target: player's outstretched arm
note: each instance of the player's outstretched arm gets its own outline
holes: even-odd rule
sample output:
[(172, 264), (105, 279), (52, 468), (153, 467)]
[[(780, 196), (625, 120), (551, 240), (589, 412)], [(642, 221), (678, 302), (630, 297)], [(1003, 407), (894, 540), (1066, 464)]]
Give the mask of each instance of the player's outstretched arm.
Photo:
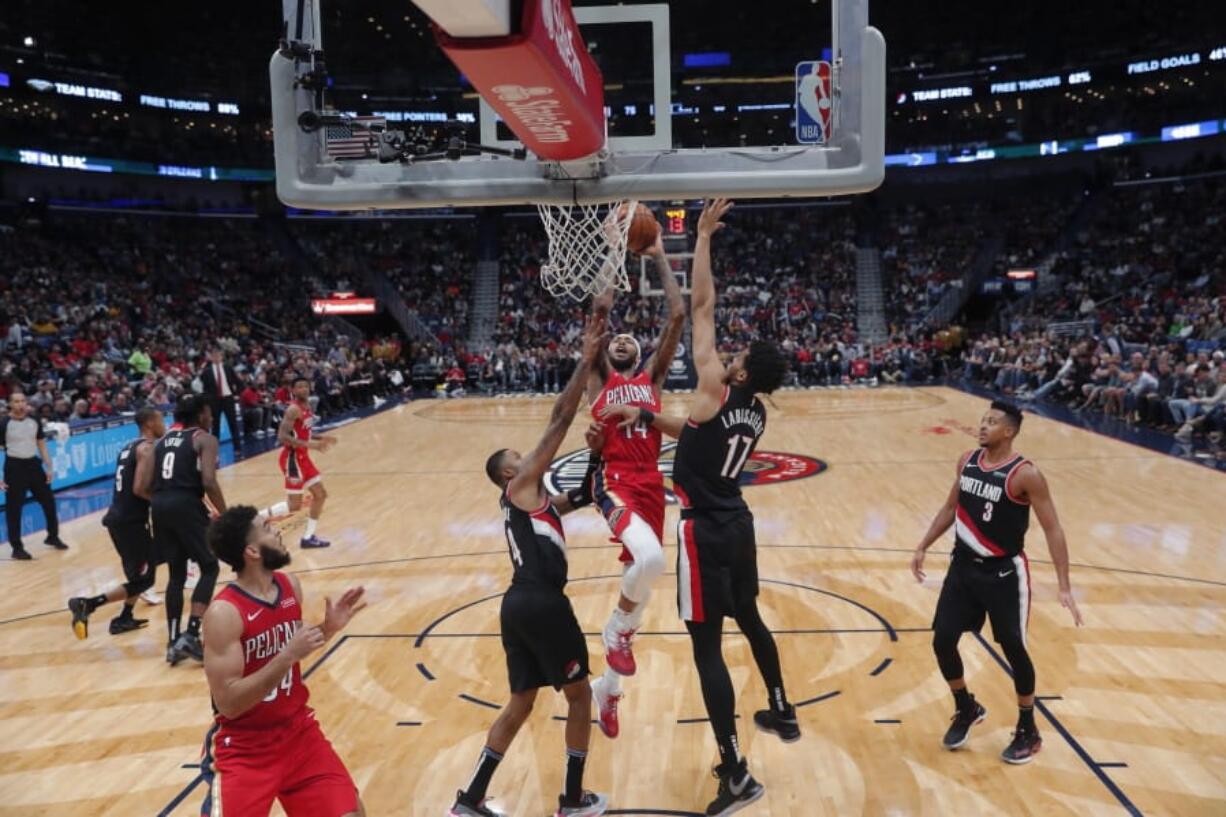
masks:
[(678, 438), (686, 422), (686, 418), (669, 415), (658, 414), (642, 408), (623, 404), (617, 405), (605, 405), (599, 413), (602, 419), (614, 416), (619, 418), (618, 429), (632, 428), (638, 425), (645, 415), (650, 415), (648, 424), (658, 429), (663, 433), (673, 438)]
[(244, 677), (244, 657), (241, 639), (243, 625), (240, 613), (233, 605), (225, 602), (215, 602), (208, 607), (203, 620), (204, 667), (212, 698), (218, 711), (227, 718), (239, 717), (262, 701), (281, 681), (297, 662), (325, 643), (323, 635), (318, 627), (302, 627), (276, 656), (256, 672)]
[(648, 252), (653, 258), (667, 301), (667, 317), (654, 351), (645, 368), (649, 372), (655, 386), (659, 388), (663, 386), (673, 360), (684, 329), (686, 314), (685, 300), (665, 252), (661, 233), (657, 232), (657, 237), (654, 245)]
[(579, 487), (571, 489), (563, 493), (552, 496), (551, 503), (560, 515), (564, 515), (592, 504), (594, 500), (594, 483), (595, 475), (602, 463), (601, 455), (605, 441), (603, 425), (596, 423), (591, 423), (585, 433), (585, 440), (589, 449), (589, 460), (585, 475)]
[(213, 435), (205, 433), (196, 435), (196, 442), (202, 482), (204, 487), (205, 494), (217, 514), (224, 513), (227, 507), (223, 493), (217, 478), (217, 468), (219, 457), (219, 442)]
[(1059, 590), (1058, 594), (1061, 605), (1069, 610), (1076, 625), (1081, 627), (1083, 620), (1072, 592), (1070, 579), (1068, 546), (1062, 526), (1058, 518), (1046, 479), (1034, 464), (1028, 463), (1021, 466), (1015, 477), (1015, 486), (1029, 501), (1043, 529), (1053, 564), (1057, 574)]
[(711, 240), (713, 235), (725, 226), (721, 219), (733, 205), (728, 199), (713, 199), (707, 201), (698, 221), (691, 280), (692, 341), (694, 361), (698, 376), (698, 388), (690, 416), (697, 422), (706, 422), (718, 412), (723, 392), (726, 371), (718, 355), (715, 337), (715, 309), (716, 295), (711, 264)]
[(917, 582), (922, 582), (927, 576), (922, 567), (927, 549), (953, 525), (955, 519), (960, 487), (960, 475), (965, 464), (970, 455), (969, 451), (960, 459), (957, 469), (955, 479), (946, 500), (932, 521), (928, 530), (914, 552), (911, 563), (911, 571)]
[[(595, 402), (609, 375), (609, 367), (604, 354), (600, 354), (592, 364), (586, 378), (586, 392), (589, 403)], [(608, 287), (598, 295), (593, 296), (591, 316), (608, 322), (615, 296), (615, 291), (612, 287)]]
[(574, 418), (590, 372), (596, 357), (603, 352), (607, 322), (604, 315), (597, 314), (590, 317), (585, 325), (582, 357), (567, 385), (555, 402), (546, 431), (538, 444), (522, 461), (519, 472), (508, 485), (508, 495), (517, 506), (524, 508), (537, 507), (541, 501), (541, 478), (551, 463)]

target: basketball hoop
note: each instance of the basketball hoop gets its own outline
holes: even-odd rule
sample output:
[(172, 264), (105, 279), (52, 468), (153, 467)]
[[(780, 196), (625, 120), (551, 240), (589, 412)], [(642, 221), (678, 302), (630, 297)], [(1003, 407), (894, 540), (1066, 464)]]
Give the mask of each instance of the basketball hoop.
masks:
[(559, 205), (537, 204), (548, 240), (548, 261), (541, 269), (541, 283), (555, 297), (568, 296), (576, 301), (597, 295), (611, 287), (621, 291), (629, 291), (629, 283), (625, 267), (628, 229), (634, 215), (637, 202), (631, 201), (609, 203)]

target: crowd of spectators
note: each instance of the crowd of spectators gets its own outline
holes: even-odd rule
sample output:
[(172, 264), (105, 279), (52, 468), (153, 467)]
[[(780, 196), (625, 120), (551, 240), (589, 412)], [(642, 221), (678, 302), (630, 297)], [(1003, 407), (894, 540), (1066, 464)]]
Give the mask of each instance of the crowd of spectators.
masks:
[[(839, 377), (855, 343), (855, 229), (847, 207), (741, 208), (722, 233), (713, 261), (721, 292), (716, 315), (722, 352), (731, 352), (758, 338), (776, 339), (794, 360), (795, 381), (815, 384)], [(568, 299), (553, 299), (541, 289), (538, 272), (547, 252), (539, 224), (510, 222), (501, 237), (502, 255), (497, 322), (491, 343), (458, 356), (455, 363), (467, 391), (554, 391), (566, 382), (578, 352), (577, 342), (586, 306)], [(631, 292), (618, 294), (611, 317), (612, 330), (634, 334), (643, 346), (643, 356), (651, 355), (665, 315), (665, 299), (658, 294), (641, 294), (638, 258), (629, 261)], [(658, 293), (661, 289), (653, 267), (649, 264), (649, 286)]]
[[(1008, 394), (1016, 394), (1027, 400), (1057, 401), (1083, 412), (1097, 411), (1126, 422), (1174, 432), (1183, 440), (1204, 431), (1212, 444), (1220, 444), (1226, 391), (1223, 351), (1226, 347), (1226, 251), (1219, 238), (1226, 219), (1226, 184), (1211, 178), (1192, 182), (1117, 188), (1104, 193), (1097, 213), (1052, 269), (1053, 286), (1047, 287), (1006, 316), (1004, 326), (975, 340), (962, 354), (963, 377)], [(1048, 334), (1053, 322), (1068, 334)]]
[[(586, 304), (549, 297), (539, 286), (539, 270), (547, 250), (536, 220), (503, 218), (495, 325), (488, 342), (469, 344), (471, 289), (480, 237), (473, 218), (293, 222), (282, 240), (257, 219), (72, 215), (58, 212), (0, 227), (0, 401), (21, 389), (46, 420), (77, 422), (129, 413), (144, 404), (169, 405), (182, 391), (200, 388), (199, 373), (209, 350), (219, 347), (236, 370), (244, 432), (259, 437), (272, 433), (295, 376), (311, 378), (320, 414), (342, 412), (401, 392), (447, 396), (559, 391), (574, 369)], [(1211, 178), (1187, 183), (1116, 187), (1087, 200), (1012, 205), (936, 204), (902, 206), (880, 213), (870, 229), (881, 244), (889, 330), (886, 342), (869, 345), (857, 334), (856, 245), (865, 218), (850, 206), (740, 207), (720, 236), (714, 261), (720, 294), (716, 315), (722, 352), (730, 353), (759, 338), (777, 341), (791, 360), (790, 385), (923, 383), (951, 375), (1026, 400), (1055, 401), (1186, 436), (1223, 430), (1222, 354), (1226, 346), (1226, 246), (1218, 239), (1226, 214), (1226, 185)], [(922, 321), (993, 234), (1001, 239), (996, 269), (1037, 264), (1060, 248), (1038, 291), (1001, 309), (985, 331), (927, 327)], [(351, 336), (310, 315), (311, 269), (326, 270), (331, 280), (358, 286), (374, 271), (397, 291), (426, 340), (405, 341), (397, 335)], [(637, 259), (631, 260), (631, 292), (617, 297), (611, 328), (636, 335), (648, 356), (661, 329), (665, 300), (639, 291)], [(1079, 231), (1056, 244), (1077, 206), (1087, 207)], [(1069, 323), (1061, 332), (1049, 332), (1052, 322)]]
[(981, 207), (974, 203), (957, 204), (912, 204), (891, 209), (884, 214), (880, 241), (883, 281), (889, 297), (885, 300), (889, 321), (901, 330), (913, 329), (923, 321), (951, 286), (955, 286), (971, 264), (987, 230), (987, 221)]
[(395, 391), (400, 343), (381, 338), (369, 343), (349, 338), (309, 315), (307, 289), (255, 220), (56, 215), (29, 216), (0, 227), (0, 416), (7, 412), (7, 398), (18, 390), (27, 394), (39, 418), (72, 424), (130, 414), (145, 404), (168, 408), (185, 391), (201, 391), (199, 375), (208, 351), (220, 348), (241, 381), (232, 387), (240, 402), (248, 436), (267, 436), (289, 398), (289, 382), (298, 375), (312, 378), (321, 413), (332, 413)]

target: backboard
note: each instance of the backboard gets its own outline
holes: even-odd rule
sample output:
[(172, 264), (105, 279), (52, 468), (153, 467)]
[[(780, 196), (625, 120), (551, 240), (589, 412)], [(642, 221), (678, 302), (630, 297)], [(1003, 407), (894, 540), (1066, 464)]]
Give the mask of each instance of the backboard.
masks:
[[(646, 255), (640, 255), (638, 265), (638, 291), (640, 296), (647, 297), (662, 297), (666, 294), (657, 279), (654, 260)], [(667, 252), (668, 261), (683, 294), (690, 294), (689, 276), (693, 257), (693, 252)]]
[[(278, 196), (289, 205), (309, 209), (341, 210), (612, 202), (623, 200), (693, 199), (713, 195), (753, 198), (817, 197), (862, 192), (876, 188), (884, 175), (885, 42), (868, 23), (868, 0), (787, 0), (757, 5), (722, 1), (596, 5), (577, 0), (574, 14), (584, 47), (599, 67), (603, 87), (606, 136), (604, 148), (578, 161), (550, 161), (529, 153), (519, 159), (520, 144), (481, 97), (452, 69), (454, 93), (439, 89), (448, 83), (419, 81), (410, 68), (399, 71), (415, 84), (414, 108), (427, 98), (445, 111), (387, 111), (394, 104), (409, 108), (402, 93), (372, 90), (358, 98), (352, 83), (333, 82), (332, 69), (341, 76), (356, 59), (344, 52), (351, 28), (342, 28), (324, 56), (324, 33), (335, 18), (322, 8), (323, 0), (283, 0), (287, 41), (270, 59), (270, 74)], [(829, 56), (832, 124), (827, 142), (798, 145), (793, 139), (796, 64)], [(455, 149), (454, 160), (442, 158), (442, 150), (422, 161), (402, 147), (414, 139), (407, 123), (424, 119), (468, 119), (451, 130), (452, 145), (483, 145), (501, 152), (494, 154)], [(403, 49), (388, 41), (385, 73), (394, 73), (407, 50), (436, 48), (428, 36)], [(391, 134), (402, 129), (399, 155), (393, 150)], [(751, 121), (770, 117), (776, 127), (749, 126)], [(560, 8), (566, 0), (523, 0)], [(403, 20), (430, 24), (414, 9)], [(715, 51), (695, 51), (695, 42), (708, 42)], [(715, 26), (727, 14), (745, 15)], [(760, 24), (763, 30), (754, 38), (748, 29)]]

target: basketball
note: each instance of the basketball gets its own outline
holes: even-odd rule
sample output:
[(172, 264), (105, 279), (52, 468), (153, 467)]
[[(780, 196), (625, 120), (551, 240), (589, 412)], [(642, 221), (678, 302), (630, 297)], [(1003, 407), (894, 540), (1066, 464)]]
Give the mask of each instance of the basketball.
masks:
[(660, 226), (651, 210), (646, 205), (638, 203), (634, 212), (628, 232), (627, 241), (627, 248), (634, 253), (643, 253), (652, 246), (655, 242), (660, 230)]

